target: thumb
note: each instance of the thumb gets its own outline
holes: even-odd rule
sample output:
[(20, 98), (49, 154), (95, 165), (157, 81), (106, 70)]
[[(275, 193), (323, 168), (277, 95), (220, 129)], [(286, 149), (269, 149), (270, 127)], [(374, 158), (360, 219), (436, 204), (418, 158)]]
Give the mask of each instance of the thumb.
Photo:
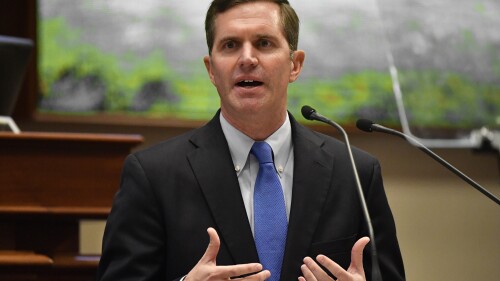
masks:
[(350, 268), (354, 268), (357, 272), (364, 272), (363, 265), (363, 251), (365, 247), (370, 241), (371, 240), (367, 237), (362, 237), (364, 238), (359, 239), (354, 245), (351, 252), (351, 263)]
[(215, 262), (217, 256), (220, 248), (220, 240), (218, 235), (215, 229), (211, 227), (210, 226), (207, 230), (208, 236), (209, 234), (210, 241), (207, 248), (205, 253), (201, 259), (200, 262), (208, 263), (209, 262)]

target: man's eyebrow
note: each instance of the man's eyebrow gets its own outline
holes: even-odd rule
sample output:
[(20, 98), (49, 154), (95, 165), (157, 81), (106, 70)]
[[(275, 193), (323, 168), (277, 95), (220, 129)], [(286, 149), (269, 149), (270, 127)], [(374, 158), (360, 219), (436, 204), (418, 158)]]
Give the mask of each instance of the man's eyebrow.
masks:
[(255, 37), (258, 39), (277, 39), (278, 37), (274, 35), (268, 34), (257, 34)]
[(233, 36), (225, 36), (216, 41), (219, 42), (234, 41), (235, 41), (239, 40), (237, 38), (239, 37)]
[[(262, 34), (257, 34), (251, 37), (254, 39), (276, 39), (277, 37), (277, 36), (265, 33), (260, 33)], [(241, 37), (229, 35), (231, 36), (224, 36), (217, 40), (217, 42), (237, 41), (239, 41), (242, 39), (240, 38)]]

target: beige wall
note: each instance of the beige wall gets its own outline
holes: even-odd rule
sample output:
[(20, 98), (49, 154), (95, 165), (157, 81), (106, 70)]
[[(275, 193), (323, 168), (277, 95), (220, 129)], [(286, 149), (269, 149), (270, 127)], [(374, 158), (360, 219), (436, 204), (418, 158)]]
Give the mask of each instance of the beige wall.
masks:
[[(370, 134), (359, 132), (350, 134), (351, 143), (371, 153), (381, 160), (387, 194), (396, 222), (408, 280), (443, 281), (498, 280), (500, 273), (500, 207), (419, 150), (411, 146), (399, 138), (378, 133)], [(500, 175), (497, 154), (490, 153), (478, 154), (470, 150), (440, 149), (434, 151), (499, 197), (500, 193)], [(146, 143), (139, 149), (181, 132), (172, 130), (149, 127), (138, 129), (131, 127), (113, 127), (90, 125), (81, 125), (76, 129), (85, 132), (140, 133), (146, 138)], [(85, 221), (82, 224), (82, 252), (92, 253), (100, 250), (103, 222)], [(56, 131), (76, 130), (74, 126), (69, 127), (59, 124), (27, 124), (20, 124), (22, 130), (35, 130)]]
[[(396, 222), (408, 280), (498, 280), (500, 273), (500, 207), (418, 149), (409, 145), (399, 138), (378, 134), (354, 135), (352, 142), (378, 157), (381, 161), (386, 189)], [(448, 149), (439, 149), (434, 151), (498, 197), (500, 197), (500, 176), (498, 154), (482, 154), (474, 153), (470, 150)]]

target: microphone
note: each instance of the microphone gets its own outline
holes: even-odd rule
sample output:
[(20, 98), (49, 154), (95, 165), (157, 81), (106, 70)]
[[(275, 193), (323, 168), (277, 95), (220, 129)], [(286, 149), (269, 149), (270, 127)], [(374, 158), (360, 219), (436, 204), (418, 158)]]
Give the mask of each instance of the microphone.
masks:
[(385, 133), (397, 136), (402, 138), (414, 145), (445, 167), (475, 188), (500, 206), (500, 200), (496, 197), (490, 192), (459, 170), (439, 156), (419, 142), (417, 139), (396, 130), (391, 129), (375, 123), (369, 120), (365, 119), (359, 119), (356, 123), (357, 128), (363, 131), (368, 132), (373, 132), (373, 131)]
[(316, 112), (317, 111), (310, 106), (306, 105), (301, 108), (301, 112), (304, 117), (309, 120), (316, 120), (330, 125), (336, 128), (343, 135), (353, 171), (354, 176), (356, 183), (357, 191), (361, 205), (362, 211), (367, 225), (369, 237), (372, 243), (370, 243), (372, 259), (372, 281), (382, 281), (382, 279), (375, 242), (373, 227), (364, 195), (355, 163), (352, 153), (352, 151), (347, 134), (343, 128), (335, 122), (327, 118)]

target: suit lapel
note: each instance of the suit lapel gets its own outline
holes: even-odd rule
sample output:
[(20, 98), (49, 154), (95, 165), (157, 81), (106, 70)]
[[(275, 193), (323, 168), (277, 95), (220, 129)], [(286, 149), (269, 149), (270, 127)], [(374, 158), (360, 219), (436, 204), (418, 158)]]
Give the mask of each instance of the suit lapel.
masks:
[(281, 280), (295, 280), (300, 272), (300, 267), (304, 258), (308, 253), (309, 248), (324, 205), (331, 182), (333, 166), (333, 155), (322, 149), (323, 141), (309, 130), (299, 124), (291, 116), (292, 128), (292, 135), (294, 147), (294, 172), (291, 211), (290, 215), (285, 253), (285, 257), (281, 276)]
[(258, 262), (258, 257), (252, 234), (246, 213), (237, 177), (234, 168), (227, 143), (221, 128), (218, 113), (206, 126), (201, 128), (192, 137), (190, 141), (198, 147), (187, 156), (217, 225), (217, 230), (222, 242), (226, 245), (230, 254), (233, 258), (235, 264), (254, 262)]

